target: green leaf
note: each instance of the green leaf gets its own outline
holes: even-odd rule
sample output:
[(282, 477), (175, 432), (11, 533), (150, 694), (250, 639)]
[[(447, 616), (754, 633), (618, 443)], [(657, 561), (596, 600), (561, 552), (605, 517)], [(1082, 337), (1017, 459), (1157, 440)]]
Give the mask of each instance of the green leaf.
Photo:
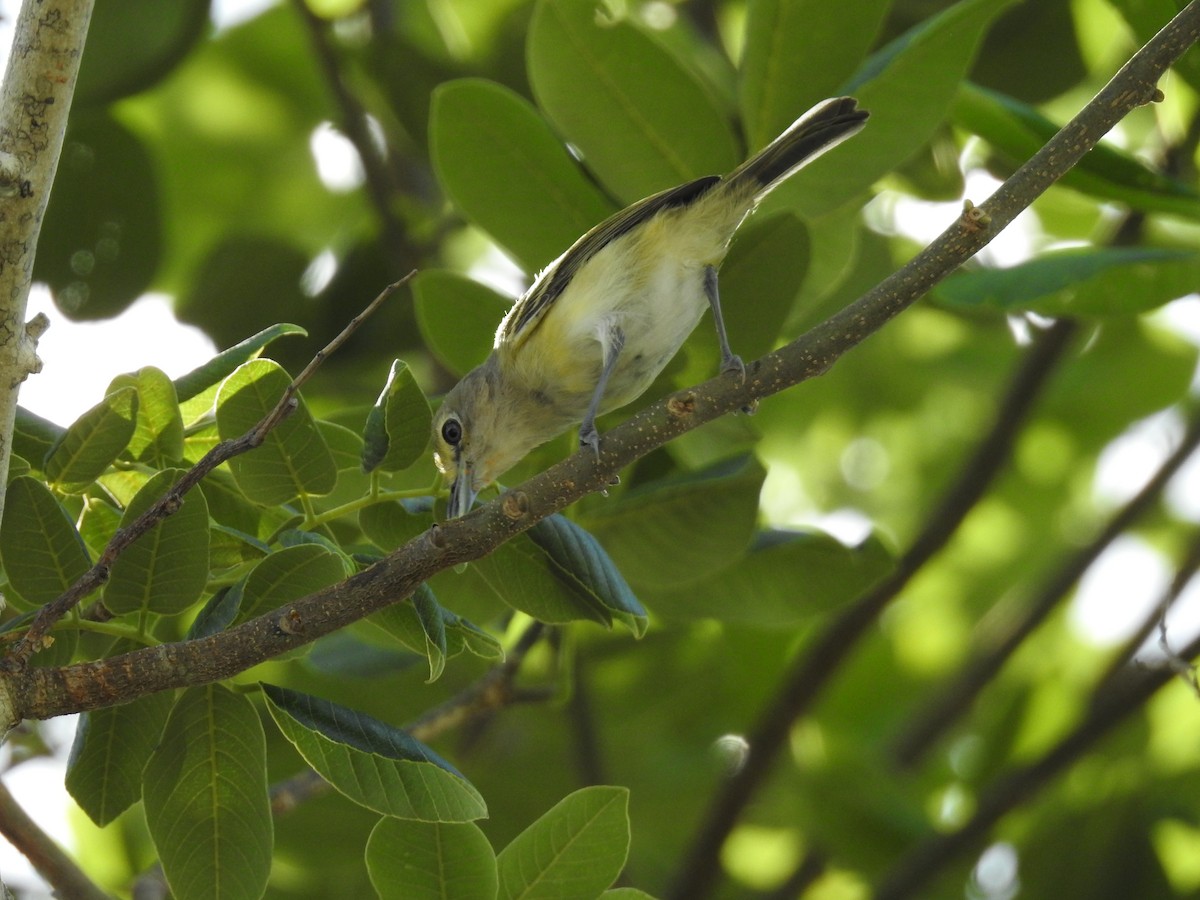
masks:
[(562, 800), (515, 838), (497, 857), (500, 885), (499, 900), (535, 900), (539, 898), (596, 897), (613, 883), (624, 866), (629, 847), (628, 789), (618, 787), (594, 786), (576, 791)]
[(0, 523), (0, 551), (9, 585), (28, 604), (41, 606), (55, 599), (88, 570), (91, 564), (85, 545), (63, 507), (41, 481), (31, 476), (21, 476), (9, 482), (3, 519)]
[(382, 900), (495, 900), (498, 882), (495, 855), (487, 838), (477, 824), (408, 821), (384, 817), (373, 830), (366, 846), (366, 862), (372, 883)]
[(576, 579), (560, 577), (561, 567), (551, 561), (547, 552), (535, 543), (527, 533), (506, 542), (489, 555), (470, 564), (464, 572), (444, 572), (434, 577), (431, 583), (438, 596), (455, 608), (470, 609), (469, 603), (478, 603), (480, 595), (490, 595), (510, 607), (548, 624), (558, 624), (581, 620), (590, 620), (608, 627), (612, 625), (612, 613), (601, 604), (590, 591), (582, 590)]
[(857, 547), (847, 547), (826, 533), (814, 532), (771, 532), (761, 536), (756, 546), (740, 560), (701, 581), (681, 587), (645, 591), (656, 611), (666, 616), (688, 618), (713, 618), (723, 621), (787, 627), (811, 620), (853, 599), (888, 571), (893, 560), (875, 539)]
[(443, 670), (445, 659), (456, 656), (465, 649), (477, 656), (492, 660), (503, 659), (504, 653), (499, 643), (493, 636), (441, 606), (430, 588), (423, 584), (417, 590), (409, 602), (394, 603), (372, 614), (366, 621), (389, 635), (411, 650), (426, 657), (430, 668), (430, 682), (437, 679)]
[(161, 79), (185, 57), (188, 51), (204, 34), (209, 24), (209, 0), (185, 0), (164, 4), (156, 0), (111, 0), (96, 7), (89, 24), (85, 52), (81, 62), (73, 104), (80, 107), (106, 104), (122, 97), (147, 89)]
[[(743, 557), (753, 538), (758, 518), (758, 507), (765, 471), (752, 457), (724, 462), (699, 473), (677, 476), (637, 486), (613, 502), (590, 507), (591, 516), (583, 523), (607, 549), (618, 567), (635, 584), (668, 589), (704, 580)], [(678, 539), (686, 533), (687, 541)]]
[(257, 358), (260, 352), (277, 338), (290, 335), (306, 336), (307, 332), (298, 325), (284, 323), (274, 325), (223, 351), (201, 366), (175, 380), (174, 385), (179, 402), (186, 402), (210, 387), (214, 387), (243, 364)]
[(325, 779), (354, 802), (385, 815), (435, 822), (464, 822), (487, 816), (483, 798), (454, 767), (403, 731), (357, 711), (315, 697), (268, 684), (262, 684), (269, 710), (284, 736), (295, 745), (307, 762)]
[(265, 735), (258, 715), (249, 699), (217, 684), (187, 689), (174, 704), (160, 742), (147, 763), (144, 775), (144, 802), (147, 825), (173, 896), (181, 900), (208, 900), (212, 898), (256, 899), (264, 894), (271, 866), (273, 827), (267, 788)]
[(562, 135), (581, 152), (585, 165), (625, 204), (699, 177), (730, 172), (742, 155), (727, 112), (716, 101), (709, 87), (703, 84), (668, 51), (630, 21), (602, 22), (592, 0), (542, 0), (536, 7), (527, 38), (528, 71), (535, 98)]
[(1107, 248), (1075, 248), (1049, 252), (1033, 260), (1004, 269), (980, 269), (951, 276), (936, 289), (938, 299), (953, 306), (994, 308), (1007, 312), (1031, 310), (1050, 315), (1084, 315), (1123, 316), (1148, 311), (1195, 290), (1200, 280), (1200, 254), (1190, 251), (1145, 247), (1115, 247)]
[(382, 550), (390, 552), (428, 529), (433, 521), (431, 508), (422, 507), (410, 501), (402, 502), (387, 500), (361, 508), (358, 517), (359, 525), (369, 540)]
[[(269, 506), (286, 503), (301, 495), (323, 495), (333, 490), (337, 479), (336, 464), (303, 401), (298, 399), (298, 408), (265, 436), (261, 446), (233, 458), (228, 464), (240, 489), (254, 502)], [(252, 429), (273, 409), (292, 380), (274, 361), (261, 359), (242, 364), (221, 386), (217, 400), (217, 426), (222, 440), (239, 437)]]
[(305, 543), (279, 549), (262, 559), (246, 579), (239, 618), (247, 619), (305, 596), (343, 580), (349, 574), (342, 556), (319, 544)]
[(429, 664), (430, 673), (426, 683), (432, 683), (440, 677), (444, 669), (447, 652), (447, 640), (445, 624), (441, 608), (431, 590), (424, 585), (411, 597), (411, 603), (419, 621), (425, 639), (424, 648)]
[(95, 824), (103, 827), (141, 798), (143, 769), (158, 743), (173, 704), (173, 696), (169, 691), (145, 696), (126, 704), (85, 712), (80, 715), (68, 762), (65, 782), (68, 792)]
[(133, 459), (159, 467), (178, 462), (183, 458), (183, 422), (173, 383), (165, 373), (154, 367), (144, 367), (135, 373), (117, 376), (110, 385), (107, 393), (126, 387), (136, 388), (138, 395), (137, 422), (134, 434), (129, 443), (128, 450)]
[(254, 332), (292, 316), (306, 301), (301, 285), (312, 259), (294, 240), (294, 233), (286, 236), (248, 231), (244, 218), (235, 225), (228, 222), (220, 238), (190, 274), (187, 283), (175, 299), (174, 310), (179, 321), (202, 327), (218, 346), (227, 346)]
[(430, 123), (431, 152), (440, 182), (457, 207), (476, 225), (491, 235), (531, 273), (544, 267), (591, 227), (617, 210), (587, 177), (542, 116), (526, 100), (505, 87), (480, 79), (463, 79), (440, 85), (434, 92)]
[(106, 397), (69, 427), (61, 439), (51, 450), (45, 462), (44, 470), (49, 480), (64, 492), (80, 492), (92, 484), (115, 460), (128, 445), (136, 429), (138, 404), (137, 391), (132, 388), (121, 388)]
[(653, 896), (635, 888), (624, 887), (607, 890), (599, 896), (604, 900), (654, 900)]
[(806, 217), (813, 218), (831, 211), (866, 191), (874, 182), (925, 146), (950, 110), (960, 84), (990, 23), (1014, 0), (963, 0), (912, 28), (871, 57), (846, 87), (872, 115), (865, 131), (800, 171), (773, 195), (772, 202), (794, 201)]
[(492, 635), (473, 623), (443, 608), (448, 634), (448, 641), (451, 651), (448, 655), (454, 655), (455, 640), (461, 638), (464, 648), (475, 656), (492, 661), (504, 661), (505, 653), (499, 640)]
[[(131, 544), (112, 564), (110, 577), (104, 588), (104, 604), (116, 615), (147, 611), (167, 615), (181, 614), (198, 600), (207, 582), (209, 559), (209, 520), (206, 500), (201, 492), (193, 490), (186, 494), (178, 510), (155, 525)], [(138, 492), (123, 514), (121, 526), (127, 528), (148, 509), (185, 473), (181, 470), (167, 469), (155, 475)]]
[[(1109, 143), (1102, 142), (1089, 151), (1059, 182), (1091, 196), (1120, 202), (1137, 209), (1182, 215), (1193, 219), (1200, 218), (1200, 195), (1193, 184), (1169, 177)], [(1061, 127), (1035, 108), (1004, 94), (965, 82), (959, 88), (952, 112), (955, 123), (983, 138), (1014, 167), (1030, 159)]]
[(231, 586), (222, 588), (213, 595), (200, 611), (188, 630), (186, 640), (194, 640), (220, 633), (231, 624), (240, 610), (245, 586), (244, 578)]
[(364, 432), (364, 444), (362, 452), (362, 470), (369, 473), (377, 468), (387, 472), (395, 472), (408, 468), (423, 455), (429, 442), (432, 414), (428, 401), (418, 385), (411, 371), (403, 361), (395, 360), (392, 365), (384, 388), (369, 414)]
[(57, 307), (74, 320), (92, 320), (116, 316), (149, 288), (160, 265), (163, 241), (157, 165), (142, 138), (105, 113), (71, 117), (40, 235), (33, 279), (49, 284)]
[(596, 539), (584, 529), (560, 514), (555, 514), (540, 521), (527, 532), (534, 543), (546, 552), (548, 559), (558, 577), (572, 586), (577, 594), (585, 596), (609, 614), (622, 622), (639, 638), (646, 632), (647, 614), (614, 563)]
[(836, 95), (873, 44), (891, 4), (890, 0), (857, 0), (852, 16), (828, 0), (753, 0), (748, 4), (741, 66), (740, 105), (751, 149), (760, 149), (785, 130), (801, 114), (822, 99)]
[(40, 465), (54, 445), (62, 439), (66, 429), (19, 406), (16, 415), (13, 438), (13, 452), (31, 462)]
[(512, 300), (467, 277), (441, 270), (422, 271), (411, 283), (414, 299), (417, 322), (422, 338), (443, 365), (456, 375), (461, 376), (484, 361), (492, 349), (497, 328), (512, 304)]
[[(787, 213), (753, 218), (741, 227), (720, 270), (719, 286), (724, 317), (733, 349), (745, 359), (754, 359), (774, 349), (808, 271), (810, 244), (809, 230), (801, 220)], [(716, 357), (717, 340), (711, 332), (707, 337)]]

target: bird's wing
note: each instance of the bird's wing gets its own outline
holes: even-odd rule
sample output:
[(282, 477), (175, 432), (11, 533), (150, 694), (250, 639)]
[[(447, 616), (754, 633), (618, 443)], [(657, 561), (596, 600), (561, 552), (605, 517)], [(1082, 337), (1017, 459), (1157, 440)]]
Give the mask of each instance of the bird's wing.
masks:
[(718, 176), (707, 176), (651, 196), (637, 202), (600, 223), (575, 242), (568, 251), (541, 273), (531, 287), (517, 302), (505, 318), (497, 338), (497, 345), (510, 344), (524, 340), (567, 287), (578, 271), (597, 253), (615, 239), (644, 223), (663, 210), (691, 204), (721, 180)]

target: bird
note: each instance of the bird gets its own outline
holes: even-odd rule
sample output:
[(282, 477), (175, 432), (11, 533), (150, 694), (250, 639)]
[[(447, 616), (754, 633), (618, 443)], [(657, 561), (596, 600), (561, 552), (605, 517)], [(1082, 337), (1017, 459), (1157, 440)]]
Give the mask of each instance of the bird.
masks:
[(579, 443), (599, 454), (600, 438), (595, 423), (597, 416), (626, 405), (642, 394), (677, 352), (708, 308), (712, 313), (721, 354), (721, 372), (744, 379), (744, 364), (731, 350), (719, 304), (718, 271), (735, 231), (768, 193), (817, 156), (861, 131), (869, 115), (852, 97), (838, 97), (819, 102), (761, 150), (725, 176), (702, 177), (642, 199), (592, 228), (542, 271), (501, 320), (490, 355), (446, 394), (433, 420), (434, 463), (449, 485), (448, 518), (468, 513), (478, 494), (538, 446), (579, 424)]

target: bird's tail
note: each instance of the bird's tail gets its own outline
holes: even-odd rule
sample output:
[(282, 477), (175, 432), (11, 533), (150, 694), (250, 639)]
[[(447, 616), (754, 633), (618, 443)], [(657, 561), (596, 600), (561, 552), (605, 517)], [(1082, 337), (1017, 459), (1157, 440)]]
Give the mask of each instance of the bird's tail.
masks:
[(869, 114), (864, 110), (858, 109), (856, 99), (849, 97), (840, 97), (822, 101), (800, 117), (785, 131), (762, 150), (733, 171), (725, 180), (728, 187), (736, 190), (751, 189), (756, 202), (800, 168), (826, 151), (852, 136), (862, 129)]

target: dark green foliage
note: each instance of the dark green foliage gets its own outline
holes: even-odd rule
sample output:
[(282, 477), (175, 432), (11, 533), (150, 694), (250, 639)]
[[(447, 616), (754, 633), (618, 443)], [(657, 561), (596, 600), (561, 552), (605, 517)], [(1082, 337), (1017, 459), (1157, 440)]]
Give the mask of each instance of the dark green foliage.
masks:
[[(1075, 316), (1079, 332), (1036, 398), (999, 478), (946, 546), (832, 667), (823, 694), (786, 732), (767, 784), (740, 815), (722, 854), (721, 898), (776, 891), (813, 851), (827, 864), (809, 900), (858, 896), (922, 841), (965, 822), (996, 781), (1071, 732), (1114, 648), (1090, 640), (1067, 611), (1055, 611), (912, 770), (897, 770), (888, 749), (942, 685), (994, 642), (1048, 572), (1101, 528), (1115, 501), (1094, 492), (1095, 473), (1114, 441), (1150, 417), (1173, 434), (1190, 410), (1196, 346), (1168, 326), (1194, 309), (1200, 266), (1192, 91), (1200, 82), (1194, 50), (1161, 105), (1140, 112), (1036, 203), (1028, 253), (977, 260), (815, 379), (653, 451), (610, 487), (364, 620), (239, 677), (93, 711), (80, 721), (66, 781), (71, 794), (105, 836), (80, 850), (81, 864), (121, 897), (153, 858), (177, 897), (644, 898), (631, 886), (664, 895), (712, 798), (757, 750), (740, 743), (814, 635), (890, 574), (990, 425), (1014, 371), (1050, 317)], [(736, 235), (721, 276), (732, 347), (749, 361), (812, 328), (887, 275), (914, 250), (893, 211), (926, 200), (940, 228), (958, 218), (963, 184), (1019, 166), (1125, 59), (1182, 5), (1174, 0), (733, 0), (727, 3), (594, 4), (589, 0), (348, 4), (335, 28), (299, 3), (282, 3), (229, 29), (208, 29), (205, 3), (101, 2), (36, 266), (71, 317), (109, 317), (149, 289), (173, 294), (179, 314), (231, 349), (175, 381), (134, 358), (97, 406), (69, 425), (20, 414), (0, 539), (8, 631), (66, 590), (112, 539), (218, 441), (239, 438), (272, 409), (299, 368), (388, 282), (420, 272), (305, 384), (298, 408), (257, 447), (221, 467), (113, 564), (97, 610), (63, 619), (34, 665), (59, 665), (185, 639), (213, 648), (245, 622), (336, 586), (430, 529), (445, 507), (427, 443), (439, 394), (486, 356), (510, 298), (583, 232), (624, 204), (693, 178), (725, 173), (824, 96), (851, 90), (872, 113), (867, 129), (779, 188)], [(1133, 721), (988, 833), (990, 844), (1015, 847), (1022, 897), (1192, 897), (1200, 887), (1200, 713), (1182, 681), (1132, 713)], [(1188, 504), (1160, 503), (1131, 536), (1173, 564), (1194, 536)], [(358, 141), (364, 184), (323, 182), (309, 146), (314, 130), (331, 128)], [(713, 376), (717, 345), (705, 321), (642, 402)], [(939, 867), (923, 898), (969, 897), (981, 843)], [(312, 767), (336, 789), (273, 815), (266, 792)], [(505, 478), (509, 488), (575, 449), (573, 434), (539, 448)], [(1148, 610), (1158, 598), (1139, 585), (1111, 602)]]

